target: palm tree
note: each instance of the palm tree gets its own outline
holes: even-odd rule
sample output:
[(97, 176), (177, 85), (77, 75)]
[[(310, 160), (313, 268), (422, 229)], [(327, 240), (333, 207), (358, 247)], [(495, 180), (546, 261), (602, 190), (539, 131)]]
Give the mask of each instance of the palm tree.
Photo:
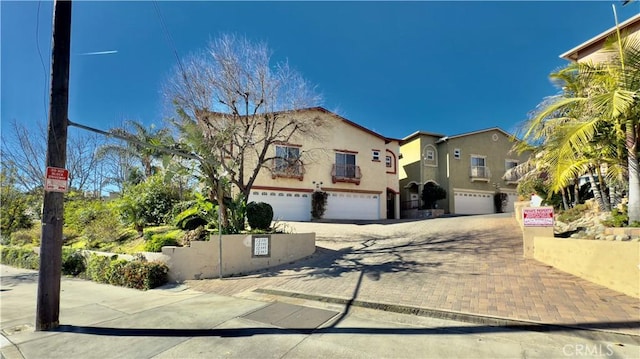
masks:
[[(607, 164), (607, 176), (609, 180), (625, 175), (628, 179), (629, 222), (640, 221), (640, 185), (638, 169), (637, 138), (640, 109), (640, 39), (622, 38), (618, 36), (617, 41), (609, 41), (603, 51), (610, 55), (608, 60), (600, 64), (582, 63), (573, 63), (551, 76), (562, 85), (563, 91), (560, 95), (546, 99), (539, 107), (535, 115), (528, 123), (524, 138), (544, 145), (547, 160), (554, 171), (552, 177), (552, 188), (557, 192), (578, 175), (587, 174), (598, 175), (600, 184), (604, 184), (605, 177), (599, 172), (603, 164)], [(594, 186), (594, 193), (602, 208), (608, 207), (597, 186)], [(620, 161), (626, 157), (626, 171), (621, 170)], [(592, 184), (596, 181), (591, 178)]]
[(101, 153), (105, 154), (111, 152), (126, 157), (131, 157), (139, 159), (144, 172), (145, 177), (147, 178), (154, 174), (157, 169), (153, 164), (154, 159), (160, 158), (163, 152), (158, 149), (171, 143), (171, 136), (169, 128), (158, 128), (157, 130), (153, 124), (148, 128), (139, 122), (131, 120), (128, 120), (125, 127), (111, 129), (113, 134), (130, 140), (123, 144), (113, 144), (105, 146), (101, 148)]

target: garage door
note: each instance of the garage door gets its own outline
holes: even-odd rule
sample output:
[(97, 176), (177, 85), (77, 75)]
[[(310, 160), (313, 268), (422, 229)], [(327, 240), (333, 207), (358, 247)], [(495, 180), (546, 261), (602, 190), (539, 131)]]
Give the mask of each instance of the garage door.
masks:
[(513, 192), (505, 192), (508, 196), (508, 202), (505, 209), (505, 212), (510, 213), (515, 211), (514, 207), (514, 203), (518, 200), (518, 197), (517, 193)]
[(380, 202), (380, 194), (363, 194), (355, 193), (333, 192), (328, 192), (327, 208), (323, 218), (328, 219), (370, 219), (375, 220), (380, 219), (380, 214), (379, 210)]
[(454, 193), (454, 206), (456, 214), (486, 214), (495, 213), (493, 198), (493, 193), (455, 190)]
[(309, 221), (311, 217), (311, 194), (306, 192), (275, 191), (271, 190), (253, 190), (249, 197), (249, 201), (269, 203), (273, 207), (274, 215), (274, 220), (301, 221)]

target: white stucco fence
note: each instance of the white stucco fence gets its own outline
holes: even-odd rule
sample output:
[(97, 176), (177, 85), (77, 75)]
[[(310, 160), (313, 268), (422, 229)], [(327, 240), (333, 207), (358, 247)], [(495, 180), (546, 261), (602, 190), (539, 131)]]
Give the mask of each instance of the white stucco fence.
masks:
[[(298, 233), (294, 234), (240, 235), (222, 235), (222, 276), (228, 276), (242, 274), (256, 271), (292, 262), (312, 255), (315, 251), (315, 233)], [(162, 248), (163, 260), (169, 267), (169, 280), (177, 282), (192, 279), (217, 278), (219, 274), (219, 241), (217, 235), (213, 235), (210, 241), (193, 241), (189, 247), (178, 247), (170, 246)]]

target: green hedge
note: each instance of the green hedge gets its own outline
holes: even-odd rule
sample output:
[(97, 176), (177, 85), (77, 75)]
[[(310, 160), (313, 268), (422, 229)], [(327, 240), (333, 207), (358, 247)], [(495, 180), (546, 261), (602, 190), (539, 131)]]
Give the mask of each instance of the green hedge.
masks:
[(87, 277), (96, 282), (109, 284), (145, 290), (155, 288), (168, 282), (168, 267), (163, 263), (158, 262), (130, 261), (119, 259), (115, 256), (109, 257), (92, 254), (89, 258), (87, 268)]
[[(110, 257), (92, 254), (87, 258), (79, 251), (75, 251), (68, 248), (63, 248), (62, 263), (62, 270), (63, 274), (83, 277), (97, 282), (145, 290), (160, 286), (168, 282), (168, 268), (164, 263), (140, 261), (140, 260), (129, 261), (122, 259), (118, 259), (116, 255)], [(39, 269), (39, 257), (31, 249), (20, 247), (0, 246), (0, 263), (20, 268)]]
[(182, 231), (170, 231), (172, 232), (154, 234), (150, 236), (150, 239), (146, 241), (145, 246), (145, 251), (150, 252), (161, 252), (163, 246), (179, 246), (178, 237), (182, 237), (184, 232)]
[(252, 229), (257, 229), (266, 230), (270, 228), (272, 220), (274, 215), (273, 211), (272, 206), (267, 203), (261, 202), (249, 202), (246, 207), (246, 214), (249, 225)]
[(0, 263), (16, 267), (30, 269), (39, 269), (39, 256), (30, 248), (11, 246), (2, 246), (0, 249)]

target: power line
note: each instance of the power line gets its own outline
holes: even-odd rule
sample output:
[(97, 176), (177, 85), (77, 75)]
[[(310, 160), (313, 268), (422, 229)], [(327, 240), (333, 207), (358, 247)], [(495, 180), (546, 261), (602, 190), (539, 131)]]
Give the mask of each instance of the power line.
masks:
[(41, 3), (43, 1), (38, 1), (37, 11), (36, 18), (36, 24), (35, 35), (36, 45), (37, 51), (39, 55), (39, 59), (42, 66), (44, 78), (44, 82), (43, 101), (43, 106), (45, 118), (47, 117), (47, 100), (48, 78), (46, 68), (43, 59), (39, 43), (39, 18)]
[(195, 160), (206, 163), (211, 161), (208, 161), (195, 154), (182, 151), (174, 149), (164, 146), (155, 145), (147, 142), (137, 140), (137, 139), (126, 136), (120, 135), (113, 132), (109, 132), (98, 129), (84, 125), (72, 122), (71, 120), (67, 120), (68, 125), (79, 128), (110, 137), (116, 138), (121, 140), (139, 145), (145, 147), (154, 149), (163, 152), (170, 154), (176, 155), (182, 157)]
[(154, 0), (153, 3), (156, 13), (158, 16), (163, 32), (165, 36), (165, 41), (167, 41), (170, 48), (173, 52), (181, 72), (184, 80), (190, 92), (192, 92), (192, 90), (188, 80), (187, 79), (187, 75), (185, 69), (179, 56), (174, 42), (162, 15), (158, 6), (157, 1)]

